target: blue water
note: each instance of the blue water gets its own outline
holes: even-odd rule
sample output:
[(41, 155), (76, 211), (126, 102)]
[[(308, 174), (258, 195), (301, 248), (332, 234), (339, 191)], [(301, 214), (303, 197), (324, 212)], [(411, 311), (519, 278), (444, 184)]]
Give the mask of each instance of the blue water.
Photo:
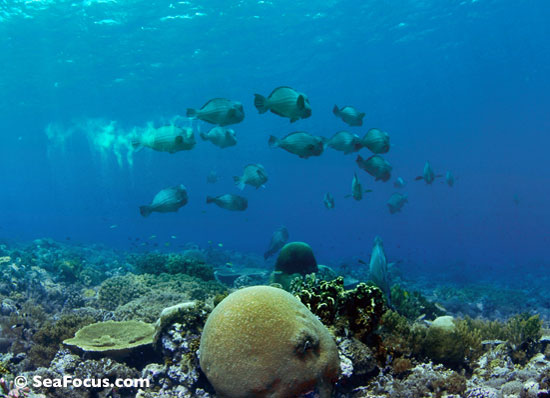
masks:
[[(550, 165), (548, 161), (550, 110), (550, 3), (544, 0), (412, 1), (166, 1), (0, 1), (0, 129), (0, 238), (21, 241), (44, 237), (128, 248), (130, 240), (156, 235), (159, 243), (171, 241), (170, 251), (187, 242), (223, 244), (226, 249), (263, 253), (276, 226), (287, 225), (291, 239), (310, 242), (321, 264), (353, 256), (368, 257), (375, 235), (382, 236), (389, 260), (400, 260), (402, 266), (444, 275), (449, 268), (477, 276), (497, 276), (507, 270), (528, 270), (550, 265)], [(151, 122), (159, 126), (214, 97), (226, 97), (244, 103), (246, 120), (234, 126), (239, 144), (223, 150), (197, 138), (195, 149), (172, 154), (144, 150), (130, 155), (111, 144), (101, 148), (94, 140), (113, 121), (113, 134), (122, 136)], [(372, 126), (390, 132), (392, 147), (386, 158), (394, 165), (391, 183), (377, 182), (355, 165), (356, 154), (346, 156), (327, 147), (323, 156), (305, 160), (266, 144), (270, 133), (280, 137), (299, 129), (328, 137), (345, 128), (361, 136)], [(270, 113), (259, 115), (253, 105), (253, 93), (268, 94), (279, 85), (289, 85), (309, 95), (313, 117), (293, 123)], [(205, 196), (238, 192), (231, 178), (252, 162), (263, 163), (270, 177), (264, 189), (245, 188), (250, 207), (244, 212), (229, 212), (205, 203)], [(178, 212), (141, 218), (137, 206), (147, 204), (161, 188), (182, 183), (189, 189), (189, 203)], [(413, 180), (428, 159), (438, 174), (450, 170), (458, 177), (453, 189), (438, 180), (431, 186)], [(406, 179), (409, 201), (401, 213), (390, 215), (385, 202), (395, 190), (392, 183), (398, 175)], [(363, 127), (348, 127), (331, 113), (334, 104), (355, 106), (366, 113)], [(345, 198), (356, 171), (364, 187), (375, 190), (360, 202)], [(321, 200), (328, 190), (336, 199), (336, 209), (327, 211)], [(206, 176), (215, 169), (221, 177), (217, 184), (206, 184)], [(209, 130), (207, 123), (193, 122), (195, 129)]]

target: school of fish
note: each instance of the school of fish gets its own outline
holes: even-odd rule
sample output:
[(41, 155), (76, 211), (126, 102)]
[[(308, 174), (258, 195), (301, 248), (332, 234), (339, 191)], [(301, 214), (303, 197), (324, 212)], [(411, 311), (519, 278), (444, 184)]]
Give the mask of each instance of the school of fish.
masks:
[[(280, 137), (269, 135), (267, 142), (269, 147), (282, 149), (303, 159), (321, 156), (327, 147), (347, 155), (357, 152), (364, 148), (368, 149), (372, 154), (368, 157), (357, 155), (355, 162), (359, 169), (363, 170), (377, 181), (385, 182), (390, 181), (393, 167), (382, 155), (387, 154), (391, 147), (389, 133), (378, 128), (370, 128), (362, 138), (353, 132), (345, 130), (339, 131), (329, 138), (312, 134), (306, 131), (297, 130)], [(196, 119), (214, 125), (210, 130), (199, 134), (202, 141), (207, 141), (222, 149), (237, 145), (237, 134), (234, 130), (225, 126), (238, 124), (245, 119), (243, 103), (225, 98), (214, 98), (209, 100), (200, 108), (188, 108), (186, 114), (189, 119)], [(269, 95), (254, 94), (254, 106), (260, 114), (270, 112), (283, 118), (288, 118), (291, 123), (311, 117), (312, 109), (308, 96), (288, 86), (276, 87)], [(132, 138), (132, 146), (136, 151), (145, 148), (172, 154), (180, 151), (191, 150), (195, 147), (196, 142), (193, 129), (172, 124), (155, 128), (149, 128), (141, 134), (135, 134)], [(183, 184), (161, 189), (153, 198), (150, 204), (139, 206), (140, 213), (144, 218), (155, 212), (164, 213), (177, 211), (188, 203), (187, 189)], [(265, 186), (268, 180), (268, 173), (260, 163), (253, 163), (244, 166), (242, 175), (233, 177), (236, 188), (243, 191), (247, 185), (258, 189)], [(214, 204), (223, 209), (231, 211), (245, 211), (249, 205), (246, 197), (232, 193), (223, 193), (217, 196), (207, 196), (206, 204)], [(350, 127), (361, 127), (366, 114), (351, 105), (342, 106), (334, 105), (332, 113)], [(430, 162), (426, 161), (422, 174), (414, 179), (430, 185), (438, 178), (443, 177), (446, 184), (451, 187), (455, 184), (456, 178), (450, 170), (444, 175), (435, 173)], [(266, 259), (279, 249), (288, 239), (288, 232), (285, 227), (281, 227), (274, 233), (270, 247), (266, 253)], [(387, 201), (390, 214), (399, 213), (408, 201), (408, 196), (400, 192), (394, 192)], [(356, 173), (354, 172), (351, 187), (351, 193), (344, 196), (359, 201), (373, 189), (364, 189)], [(323, 204), (328, 209), (335, 209), (335, 198), (328, 191), (323, 198)], [(405, 189), (406, 183), (402, 177), (397, 177), (392, 185), (397, 189)], [(207, 183), (216, 183), (219, 177), (214, 170), (207, 175)]]

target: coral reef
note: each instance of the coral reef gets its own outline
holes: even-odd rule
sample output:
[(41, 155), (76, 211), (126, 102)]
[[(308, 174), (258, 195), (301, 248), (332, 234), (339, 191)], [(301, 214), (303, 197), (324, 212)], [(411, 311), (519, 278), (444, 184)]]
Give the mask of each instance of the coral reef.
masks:
[[(248, 254), (222, 248), (222, 244), (212, 244), (204, 250), (189, 242), (180, 252), (129, 254), (99, 246), (67, 244), (47, 239), (38, 239), (28, 244), (0, 244), (0, 378), (0, 397), (135, 398), (201, 397), (212, 398), (218, 396), (200, 368), (199, 351), (202, 331), (209, 313), (218, 305), (222, 314), (229, 292), (226, 286), (214, 280), (213, 269), (232, 277), (231, 284), (235, 288), (267, 283), (269, 271), (261, 255)], [(550, 312), (545, 290), (550, 278), (528, 276), (514, 285), (478, 283), (460, 286), (452, 283), (441, 285), (421, 275), (409, 281), (401, 275), (392, 275), (391, 303), (391, 309), (385, 308), (379, 289), (359, 282), (364, 276), (355, 256), (344, 266), (337, 267), (348, 281), (348, 286), (328, 267), (316, 264), (316, 275), (285, 274), (284, 283), (333, 333), (336, 346), (329, 370), (341, 373), (333, 392), (333, 398), (376, 397), (447, 397), (544, 398), (550, 396), (550, 332), (547, 328)], [(152, 343), (125, 357), (111, 358), (100, 352), (75, 355), (60, 343), (88, 324), (109, 321), (142, 321), (155, 326)], [(17, 390), (12, 382), (17, 375), (59, 378), (64, 376), (114, 379), (144, 377), (151, 382), (150, 387), (36, 388), (32, 391)], [(262, 329), (263, 342), (279, 348), (283, 334), (294, 329), (285, 325), (292, 313), (284, 307), (275, 309), (277, 324), (265, 333), (259, 324), (247, 330), (246, 321), (233, 328), (235, 334)], [(284, 371), (291, 362), (286, 359), (302, 355), (308, 360), (318, 341), (313, 338), (296, 339), (302, 341), (293, 348), (281, 349), (264, 360), (282, 361), (272, 367)], [(294, 386), (308, 397), (317, 395), (334, 379), (321, 373), (317, 388)], [(306, 327), (298, 330), (310, 331), (316, 322), (307, 317)], [(262, 385), (269, 384), (269, 378), (261, 376), (252, 380)], [(112, 344), (103, 332), (95, 342)], [(235, 382), (247, 388), (242, 378), (234, 377)], [(251, 305), (249, 300), (243, 300), (243, 308)], [(239, 366), (248, 363), (244, 361), (234, 363)]]
[(111, 355), (115, 357), (129, 356), (133, 349), (140, 348), (152, 344), (155, 331), (154, 326), (140, 321), (124, 321), (122, 322), (110, 321), (96, 323), (90, 324), (78, 330), (73, 338), (70, 338), (63, 341), (64, 345), (74, 346), (85, 352), (100, 352), (104, 355)]
[(82, 316), (74, 314), (66, 314), (55, 322), (47, 321), (32, 337), (33, 344), (28, 353), (29, 363), (35, 367), (47, 367), (59, 349), (63, 340), (73, 337), (77, 330), (94, 322), (95, 318), (88, 316)]
[(382, 292), (379, 288), (362, 283), (358, 284), (354, 289), (345, 290), (343, 276), (330, 281), (318, 280), (314, 273), (302, 278), (296, 278), (292, 281), (290, 290), (311, 311), (326, 325), (330, 327), (336, 335), (347, 335), (350, 331), (357, 339), (362, 339), (369, 335), (377, 327), (384, 310), (384, 300)]
[(207, 281), (214, 280), (214, 272), (213, 267), (207, 264), (205, 255), (199, 249), (189, 249), (181, 253), (177, 253), (165, 254), (156, 252), (144, 254), (134, 254), (129, 257), (129, 261), (139, 273), (156, 274), (166, 273), (171, 274), (176, 274), (183, 273)]

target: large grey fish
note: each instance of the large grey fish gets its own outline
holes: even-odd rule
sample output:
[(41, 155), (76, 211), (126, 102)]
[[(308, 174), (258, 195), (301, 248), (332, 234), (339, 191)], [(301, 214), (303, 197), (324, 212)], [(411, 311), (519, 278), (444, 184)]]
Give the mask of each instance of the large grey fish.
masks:
[(285, 226), (282, 226), (273, 232), (269, 246), (267, 250), (264, 254), (264, 259), (267, 259), (272, 256), (280, 250), (287, 242), (289, 238), (289, 232)]
[(258, 188), (267, 182), (268, 178), (267, 174), (264, 167), (260, 164), (248, 164), (245, 168), (242, 176), (234, 176), (233, 178), (236, 184), (239, 189), (243, 190), (246, 184), (250, 185), (254, 187)]
[(387, 153), (390, 148), (390, 138), (388, 133), (379, 129), (375, 128), (371, 128), (365, 135), (362, 140), (362, 145), (367, 148), (372, 152), (376, 154), (380, 154)]
[(239, 123), (244, 119), (244, 112), (243, 105), (239, 102), (234, 101), (224, 98), (215, 98), (210, 100), (206, 103), (198, 110), (191, 108), (187, 108), (187, 117), (193, 118), (197, 118), (206, 122), (223, 126)]
[(417, 180), (423, 180), (428, 184), (432, 184), (435, 179), (435, 178), (442, 177), (442, 175), (435, 175), (435, 174), (431, 165), (428, 160), (426, 162), (423, 171), (423, 172), (422, 176), (419, 176), (414, 179)]
[(333, 112), (336, 116), (340, 118), (346, 123), (351, 126), (362, 126), (363, 122), (362, 118), (366, 115), (364, 112), (360, 112), (352, 106), (345, 106), (341, 108), (334, 104)]
[(381, 238), (377, 236), (374, 241), (374, 245), (371, 254), (369, 265), (369, 277), (386, 295), (388, 307), (390, 304), (390, 287), (388, 271), (388, 266)]
[(405, 203), (408, 202), (407, 195), (399, 193), (393, 193), (387, 203), (387, 205), (391, 214), (393, 214), (397, 212), (400, 212)]
[(283, 117), (288, 117), (292, 123), (300, 119), (304, 119), (311, 116), (311, 108), (308, 97), (304, 94), (297, 91), (290, 87), (283, 86), (275, 89), (272, 92), (267, 98), (259, 94), (255, 94), (254, 104), (261, 115), (271, 109), (271, 112)]
[(133, 148), (137, 150), (143, 147), (147, 147), (157, 151), (173, 153), (183, 150), (190, 150), (195, 146), (196, 142), (192, 128), (182, 128), (172, 125), (168, 125), (157, 128), (149, 128), (140, 135), (133, 138), (132, 143)]
[(365, 160), (359, 154), (356, 160), (356, 162), (360, 168), (364, 170), (371, 175), (375, 177), (375, 180), (381, 180), (385, 182), (391, 178), (391, 172), (392, 168), (391, 164), (379, 155), (374, 155)]
[(335, 207), (335, 203), (334, 198), (329, 192), (327, 192), (324, 197), (323, 202), (326, 208), (328, 209), (332, 209)]
[(227, 210), (236, 211), (243, 211), (247, 209), (248, 203), (247, 199), (241, 196), (232, 194), (226, 194), (215, 197), (207, 196), (206, 200), (206, 204), (213, 203), (222, 208)]
[(297, 155), (301, 158), (307, 158), (311, 156), (320, 156), (324, 149), (324, 138), (322, 137), (314, 136), (306, 132), (298, 131), (289, 134), (282, 139), (272, 136), (269, 137), (269, 146), (273, 148), (279, 147), (289, 152)]
[(452, 172), (451, 171), (447, 171), (445, 175), (445, 181), (448, 185), (450, 187), (454, 186), (455, 178)]
[(224, 148), (236, 145), (237, 142), (236, 137), (234, 130), (219, 126), (212, 128), (208, 133), (200, 133), (201, 140), (209, 141), (220, 148)]
[(188, 203), (188, 196), (187, 191), (184, 185), (179, 185), (163, 189), (156, 194), (150, 205), (140, 206), (140, 214), (144, 217), (148, 217), (153, 212), (165, 213), (168, 212), (176, 212), (181, 207)]
[(349, 154), (357, 151), (361, 149), (362, 145), (360, 137), (355, 134), (345, 131), (340, 131), (333, 135), (326, 143), (326, 145), (336, 150), (344, 152), (344, 154)]

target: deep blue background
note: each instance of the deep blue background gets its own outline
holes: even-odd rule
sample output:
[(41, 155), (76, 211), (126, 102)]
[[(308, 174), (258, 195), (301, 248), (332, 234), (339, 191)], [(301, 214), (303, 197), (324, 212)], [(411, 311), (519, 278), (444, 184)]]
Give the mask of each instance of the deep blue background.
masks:
[[(126, 247), (129, 238), (157, 235), (158, 242), (223, 242), (225, 248), (261, 253), (265, 249), (272, 231), (281, 224), (287, 225), (292, 240), (309, 241), (321, 263), (353, 256), (368, 256), (375, 235), (383, 237), (389, 260), (402, 260), (405, 267), (480, 276), (550, 265), (550, 164), (548, 157), (550, 138), (550, 4), (546, 1), (490, 0), (468, 1), (313, 1), (202, 1), (197, 3), (160, 1), (3, 2), (0, 14), (0, 131), (0, 238), (27, 240), (43, 236)], [(112, 146), (101, 149), (92, 141), (111, 120), (119, 137), (153, 122), (155, 126), (219, 96), (241, 101), (245, 107), (245, 121), (235, 126), (239, 145), (223, 150), (199, 139), (195, 149), (171, 155), (145, 150), (133, 154), (133, 165), (124, 157), (119, 165)], [(400, 214), (390, 215), (385, 203), (394, 190), (392, 183), (377, 182), (356, 167), (354, 154), (346, 156), (329, 148), (321, 157), (304, 160), (266, 144), (270, 133), (281, 137), (296, 129), (327, 136), (348, 127), (330, 113), (333, 105), (353, 105), (366, 113), (363, 128), (348, 128), (361, 136), (372, 126), (389, 131), (393, 146), (386, 158), (395, 166), (392, 178), (405, 177), (409, 202)], [(253, 106), (253, 93), (267, 94), (279, 85), (289, 85), (309, 95), (314, 115), (294, 124), (273, 114), (259, 115)], [(263, 163), (270, 177), (265, 189), (245, 188), (250, 207), (243, 213), (231, 213), (205, 203), (205, 196), (237, 191), (232, 180), (250, 162)], [(190, 203), (175, 214), (154, 214), (146, 219), (140, 217), (137, 206), (148, 203), (159, 189), (181, 183), (187, 185)], [(438, 181), (431, 186), (413, 180), (428, 159), (438, 174), (451, 169), (458, 178), (453, 189)], [(349, 193), (353, 172), (357, 172), (364, 187), (375, 190), (359, 203), (343, 197)], [(328, 211), (321, 201), (328, 190), (336, 199), (336, 209)], [(216, 184), (206, 184), (206, 174), (216, 169), (222, 179)], [(193, 123), (203, 131), (211, 126)]]

